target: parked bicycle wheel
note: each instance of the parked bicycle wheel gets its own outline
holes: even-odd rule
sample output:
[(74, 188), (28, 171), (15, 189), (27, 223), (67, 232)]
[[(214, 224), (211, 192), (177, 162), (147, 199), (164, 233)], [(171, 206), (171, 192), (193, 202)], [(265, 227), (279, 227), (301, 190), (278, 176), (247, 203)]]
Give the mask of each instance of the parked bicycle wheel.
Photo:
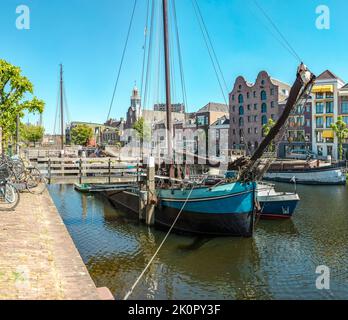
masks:
[(13, 185), (6, 182), (4, 182), (0, 184), (0, 211), (7, 211), (14, 210), (17, 206), (20, 200), (20, 195), (18, 191)]
[(37, 194), (37, 195), (41, 194), (46, 190), (47, 186), (47, 182), (45, 178), (37, 168), (32, 168), (27, 178), (26, 186), (28, 191), (33, 194)]

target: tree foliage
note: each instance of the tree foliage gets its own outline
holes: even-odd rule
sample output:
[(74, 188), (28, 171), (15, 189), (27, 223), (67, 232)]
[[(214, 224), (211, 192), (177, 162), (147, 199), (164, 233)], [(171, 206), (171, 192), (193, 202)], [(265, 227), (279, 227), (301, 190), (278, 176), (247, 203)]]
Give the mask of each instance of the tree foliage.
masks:
[(84, 125), (78, 125), (71, 130), (71, 140), (73, 144), (77, 145), (86, 146), (88, 143), (91, 138), (92, 140), (93, 135), (93, 131), (92, 128), (87, 125), (83, 124)]
[(41, 140), (43, 140), (42, 139), (44, 135), (44, 129), (42, 126), (38, 126), (29, 124), (30, 125), (22, 124), (21, 127), (21, 139), (28, 144), (29, 143), (33, 143), (35, 144)]
[(343, 117), (341, 116), (339, 116), (337, 122), (331, 125), (331, 127), (335, 133), (338, 140), (339, 156), (339, 160), (343, 160), (343, 151), (344, 153), (343, 146), (343, 141), (348, 138), (348, 131), (347, 124), (343, 121)]
[(141, 141), (142, 142), (150, 140), (151, 136), (151, 131), (150, 126), (145, 123), (145, 119), (142, 117), (134, 123), (133, 128), (137, 133), (138, 137)]
[(45, 103), (33, 95), (34, 89), (33, 85), (27, 77), (23, 76), (20, 68), (15, 66), (4, 60), (0, 59), (0, 126), (2, 129), (2, 143), (5, 144), (15, 135), (17, 114), (21, 118), (24, 116), (24, 112), (34, 113), (37, 112), (42, 113), (44, 109)]
[[(268, 136), (271, 130), (275, 125), (276, 124), (274, 120), (273, 119), (269, 119), (267, 123), (264, 125), (263, 126), (263, 133), (264, 137)], [(269, 147), (269, 151), (272, 152), (276, 151), (275, 150), (275, 147), (274, 142), (272, 142)]]

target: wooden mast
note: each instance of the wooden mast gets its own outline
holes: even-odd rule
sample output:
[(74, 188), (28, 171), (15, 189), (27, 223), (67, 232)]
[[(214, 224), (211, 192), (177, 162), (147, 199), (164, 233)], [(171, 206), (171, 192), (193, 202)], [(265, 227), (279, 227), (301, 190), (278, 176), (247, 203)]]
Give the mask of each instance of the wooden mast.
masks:
[(63, 152), (64, 148), (64, 104), (64, 100), (63, 81), (63, 66), (64, 65), (60, 64), (60, 102), (61, 120), (60, 118), (61, 124), (61, 149)]
[(168, 0), (162, 0), (163, 6), (163, 16), (164, 38), (165, 72), (166, 95), (166, 99), (167, 133), (167, 139), (168, 157), (171, 164), (173, 160), (173, 134), (172, 115), (171, 98), (170, 67), (169, 39), (168, 16)]

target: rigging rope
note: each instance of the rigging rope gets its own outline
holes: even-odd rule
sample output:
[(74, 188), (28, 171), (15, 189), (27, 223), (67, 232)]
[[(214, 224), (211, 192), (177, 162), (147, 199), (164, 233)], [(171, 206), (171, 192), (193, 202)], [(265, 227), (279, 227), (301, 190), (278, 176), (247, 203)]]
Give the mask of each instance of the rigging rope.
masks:
[(217, 65), (222, 79), (225, 86), (226, 92), (230, 91), (229, 90), (227, 84), (227, 83), (223, 74), (222, 69), (220, 65), (219, 60), (217, 57), (216, 52), (212, 43), (212, 41), (207, 27), (197, 0), (194, 0), (196, 4), (198, 13), (201, 19), (206, 35), (209, 42)]
[(198, 22), (199, 26), (203, 36), (208, 52), (210, 58), (216, 75), (220, 88), (224, 100), (226, 105), (228, 105), (226, 97), (220, 78), (217, 68), (216, 63), (214, 60), (211, 48), (210, 47), (206, 36), (204, 32), (204, 26), (202, 25), (202, 21), (200, 20), (200, 16), (198, 12), (199, 8), (198, 6), (198, 9), (196, 8), (197, 2), (194, 0), (192, 0), (192, 2), (194, 9)]
[(115, 84), (111, 102), (110, 105), (108, 115), (106, 120), (108, 121), (110, 118), (111, 113), (114, 101), (114, 100), (118, 85), (120, 76), (122, 69), (124, 60), (128, 45), (129, 38), (133, 23), (134, 17), (135, 12), (138, 0), (134, 0), (134, 4), (130, 22), (127, 34), (125, 45), (123, 51), (120, 65), (117, 76), (116, 82)]
[(56, 129), (58, 116), (59, 104), (60, 98), (59, 98), (60, 96), (59, 91), (59, 87), (58, 85), (57, 96), (56, 108), (55, 117), (54, 124), (54, 128), (53, 132), (55, 136), (57, 132)]
[(172, 231), (175, 225), (179, 219), (191, 195), (195, 187), (194, 185), (193, 185), (191, 190), (188, 195), (181, 209), (169, 230), (161, 243), (153, 256), (150, 260), (145, 268), (126, 295), (125, 294), (124, 300), (128, 300), (129, 298), (132, 294), (134, 290), (154, 260), (165, 243), (167, 239)]
[(180, 73), (181, 79), (181, 83), (183, 98), (183, 102), (186, 110), (187, 107), (188, 109), (187, 100), (186, 87), (184, 71), (182, 58), (180, 41), (178, 25), (177, 19), (176, 10), (175, 0), (173, 0), (172, 3), (173, 12), (174, 24), (175, 29), (177, 46), (179, 62)]
[(258, 2), (257, 0), (253, 0), (253, 1), (257, 7), (265, 17), (270, 23), (283, 40), (287, 46), (287, 50), (300, 62), (304, 61), (301, 58), (290, 43), (286, 38), (282, 32), (280, 30), (272, 19), (267, 13), (261, 6)]
[(146, 52), (147, 48), (148, 30), (149, 20), (150, 1), (150, 0), (147, 0), (146, 18), (144, 34), (144, 40), (143, 51), (144, 51), (143, 58), (142, 67), (141, 84), (140, 93), (142, 96), (143, 92), (144, 79), (145, 71)]
[(148, 89), (149, 83), (150, 73), (152, 61), (151, 54), (153, 45), (154, 25), (155, 5), (155, 1), (153, 1), (152, 4), (151, 14), (150, 33), (149, 44), (148, 48), (147, 61), (147, 66), (145, 80), (145, 88), (143, 96), (143, 102), (142, 106), (145, 108), (147, 104)]

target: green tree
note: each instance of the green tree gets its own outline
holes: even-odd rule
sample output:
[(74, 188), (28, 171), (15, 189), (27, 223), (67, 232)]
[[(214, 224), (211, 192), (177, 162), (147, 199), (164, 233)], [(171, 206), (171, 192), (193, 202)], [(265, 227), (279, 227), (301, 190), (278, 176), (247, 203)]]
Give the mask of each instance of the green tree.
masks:
[(343, 121), (343, 117), (341, 116), (339, 116), (337, 122), (331, 125), (331, 127), (335, 133), (338, 140), (339, 154), (339, 160), (343, 160), (343, 151), (344, 153), (343, 146), (343, 141), (348, 138), (348, 131), (347, 124)]
[(0, 127), (2, 130), (2, 144), (4, 148), (13, 137), (16, 130), (16, 124), (17, 114), (21, 119), (24, 115), (24, 112), (35, 113), (37, 112), (42, 113), (44, 109), (45, 103), (33, 95), (34, 89), (33, 85), (29, 80), (29, 79), (22, 75), (22, 72), (20, 68), (15, 66), (4, 60), (0, 59)]
[(149, 141), (151, 137), (151, 128), (145, 123), (145, 119), (142, 117), (134, 123), (133, 128), (136, 131), (138, 139), (140, 140), (140, 145), (141, 151), (140, 149), (141, 155), (142, 158), (143, 156), (143, 149), (144, 141)]
[(78, 125), (71, 130), (71, 139), (73, 143), (73, 144), (77, 145), (86, 146), (88, 143), (91, 138), (92, 140), (93, 135), (93, 131), (92, 128), (87, 125), (83, 124), (84, 125)]
[[(273, 119), (269, 119), (267, 123), (264, 125), (263, 126), (263, 133), (264, 137), (268, 136), (271, 130), (275, 125), (276, 124), (274, 120)], [(272, 152), (276, 151), (275, 150), (274, 142), (272, 142), (269, 147), (269, 151)]]
[(22, 124), (21, 127), (21, 136), (22, 140), (28, 144), (33, 142), (35, 147), (36, 143), (42, 140), (44, 133), (44, 129), (42, 126), (38, 126), (29, 124), (30, 125)]

